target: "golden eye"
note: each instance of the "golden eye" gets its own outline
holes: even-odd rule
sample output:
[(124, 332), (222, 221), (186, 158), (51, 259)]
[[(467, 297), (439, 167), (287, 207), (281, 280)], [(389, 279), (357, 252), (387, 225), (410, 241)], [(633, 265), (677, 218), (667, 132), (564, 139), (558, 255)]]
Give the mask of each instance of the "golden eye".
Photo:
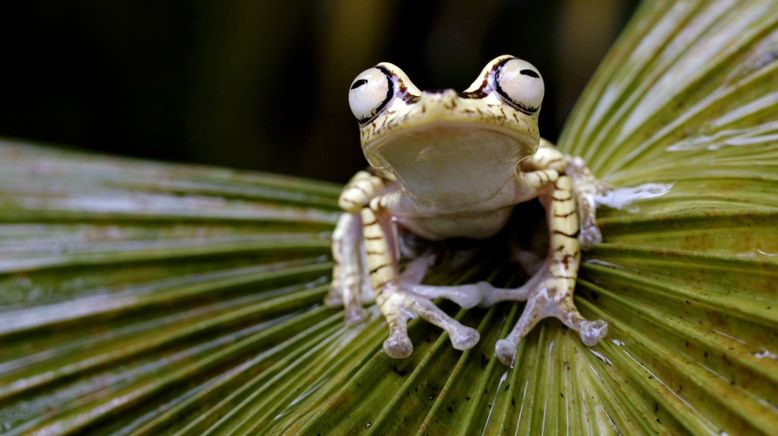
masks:
[(542, 77), (534, 66), (528, 62), (517, 58), (510, 58), (502, 63), (496, 70), (494, 78), (495, 87), (497, 91), (504, 100), (522, 112), (529, 115), (537, 112), (540, 108), (544, 95), (544, 83)]
[(364, 71), (357, 76), (352, 83), (349, 92), (349, 104), (352, 112), (356, 118), (360, 123), (364, 123), (370, 120), (378, 114), (388, 103), (393, 97), (395, 92), (392, 74), (384, 68), (377, 66)]

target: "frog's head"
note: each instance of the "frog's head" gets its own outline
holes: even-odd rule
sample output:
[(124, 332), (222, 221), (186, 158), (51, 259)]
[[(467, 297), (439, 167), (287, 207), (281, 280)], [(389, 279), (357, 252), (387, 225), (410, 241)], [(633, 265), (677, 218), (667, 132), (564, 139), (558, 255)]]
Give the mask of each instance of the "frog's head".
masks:
[[(518, 162), (534, 153), (539, 145), (538, 116), (544, 94), (543, 80), (536, 68), (527, 62), (512, 56), (504, 55), (494, 59), (486, 65), (478, 77), (466, 90), (459, 92), (450, 89), (439, 91), (420, 91), (400, 68), (390, 63), (381, 63), (359, 74), (352, 83), (349, 93), (350, 108), (359, 122), (363, 152), (371, 165), (394, 173), (409, 191), (424, 196), (424, 189), (433, 189), (440, 196), (440, 187), (430, 186), (430, 178), (447, 179), (449, 184), (456, 178), (473, 180), (471, 174), (481, 179), (493, 173), (502, 180), (513, 172)], [(485, 185), (497, 184), (499, 180), (487, 181)]]

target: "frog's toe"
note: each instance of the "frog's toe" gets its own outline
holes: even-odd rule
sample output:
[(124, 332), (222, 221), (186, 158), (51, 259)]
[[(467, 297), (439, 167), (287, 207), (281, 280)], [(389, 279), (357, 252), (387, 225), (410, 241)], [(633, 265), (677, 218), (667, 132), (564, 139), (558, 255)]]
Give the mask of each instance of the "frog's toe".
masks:
[(325, 305), (329, 307), (343, 307), (346, 326), (352, 326), (358, 324), (367, 318), (367, 311), (363, 308), (361, 290), (355, 285), (347, 286), (336, 283), (331, 286), (329, 293), (325, 296), (324, 301)]
[(372, 287), (366, 289), (364, 283), (356, 273), (351, 276), (345, 276), (341, 275), (334, 278), (328, 293), (324, 299), (325, 306), (334, 308), (343, 307), (346, 325), (350, 326), (358, 324), (367, 318), (367, 313), (363, 307), (363, 302), (370, 302), (373, 296), (372, 291)]
[(472, 328), (464, 326), (461, 326), (461, 328), (454, 330), (451, 336), (451, 340), (453, 348), (464, 351), (471, 348), (479, 342), (480, 338), (478, 331)]
[(359, 306), (352, 307), (346, 307), (345, 314), (345, 322), (347, 326), (353, 326), (358, 324), (364, 321), (367, 317), (367, 311), (363, 307)]
[(580, 230), (579, 238), (579, 242), (583, 250), (586, 250), (601, 242), (602, 242), (602, 235), (600, 230), (595, 224), (589, 224), (591, 225), (582, 226)]
[(608, 329), (608, 325), (606, 321), (602, 320), (596, 320), (594, 321), (586, 321), (582, 322), (578, 330), (582, 342), (587, 346), (594, 346), (603, 338), (607, 335)]
[(406, 332), (398, 330), (394, 330), (390, 335), (383, 343), (383, 351), (388, 356), (395, 359), (401, 359), (409, 357), (412, 353), (414, 348), (412, 343)]
[(429, 297), (417, 294), (402, 283), (390, 282), (385, 285), (378, 300), (380, 308), (389, 325), (390, 335), (383, 345), (384, 352), (389, 356), (395, 358), (402, 358), (407, 357), (413, 352), (413, 346), (407, 334), (407, 321), (416, 316), (441, 328), (447, 332), (454, 348), (460, 350), (465, 350), (473, 347), (480, 339), (479, 333), (474, 329), (463, 325), (436, 306)]
[(343, 303), (342, 295), (335, 286), (331, 287), (329, 293), (325, 297), (324, 302), (326, 306), (331, 308), (342, 307)]
[(463, 325), (445, 313), (427, 298), (419, 296), (411, 296), (407, 301), (406, 308), (423, 319), (445, 330), (449, 335), (452, 345), (455, 349), (462, 350), (468, 349), (475, 345), (480, 338), (477, 331), (469, 327)]
[(508, 366), (512, 366), (518, 345), (523, 338), (530, 332), (543, 316), (543, 310), (545, 307), (545, 301), (542, 297), (536, 296), (529, 299), (519, 319), (507, 337), (497, 341), (495, 348), (495, 354), (501, 362)]
[(511, 339), (501, 339), (496, 342), (495, 349), (495, 355), (504, 365), (509, 366), (513, 365), (517, 349), (517, 344), (510, 340)]
[(589, 321), (582, 316), (575, 306), (571, 294), (564, 299), (555, 307), (556, 317), (562, 321), (567, 327), (573, 329), (578, 333), (583, 344), (587, 346), (594, 346), (603, 338), (607, 335), (608, 329), (608, 323), (603, 320), (599, 320)]

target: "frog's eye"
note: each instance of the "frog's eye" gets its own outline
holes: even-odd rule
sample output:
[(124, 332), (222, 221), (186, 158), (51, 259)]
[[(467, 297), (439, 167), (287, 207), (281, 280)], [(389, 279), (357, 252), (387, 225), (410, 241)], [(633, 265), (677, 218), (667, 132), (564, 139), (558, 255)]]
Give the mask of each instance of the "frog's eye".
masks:
[(506, 60), (496, 69), (494, 77), (495, 88), (505, 101), (526, 114), (533, 114), (539, 110), (544, 96), (544, 83), (542, 78), (537, 69), (530, 63), (517, 58), (511, 58)]
[(352, 112), (356, 118), (360, 123), (364, 123), (370, 120), (377, 114), (387, 105), (394, 95), (394, 81), (391, 72), (381, 66), (377, 66), (364, 71), (357, 76), (352, 83), (349, 92), (349, 104)]

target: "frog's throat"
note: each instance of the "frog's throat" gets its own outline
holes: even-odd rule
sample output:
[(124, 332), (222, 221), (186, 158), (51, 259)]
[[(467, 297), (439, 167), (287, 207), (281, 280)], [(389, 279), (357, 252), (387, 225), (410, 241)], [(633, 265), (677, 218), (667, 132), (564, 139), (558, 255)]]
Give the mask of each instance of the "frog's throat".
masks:
[(429, 150), (442, 155), (453, 150), (459, 151), (487, 147), (496, 142), (504, 146), (511, 156), (516, 155), (522, 159), (535, 153), (539, 147), (540, 138), (536, 133), (514, 128), (471, 120), (436, 120), (388, 132), (375, 138), (362, 146), (364, 154), (371, 165), (380, 166), (382, 156), (397, 149), (404, 151), (423, 150)]
[(437, 122), (432, 124), (396, 131), (365, 147), (365, 155), (372, 166), (390, 172), (396, 176), (407, 195), (420, 205), (448, 210), (460, 210), (473, 207), (479, 208), (487, 203), (492, 207), (500, 206), (502, 202), (511, 202), (506, 197), (506, 185), (511, 184), (515, 178), (517, 164), (537, 149), (538, 141), (536, 137), (503, 127), (474, 123)]

